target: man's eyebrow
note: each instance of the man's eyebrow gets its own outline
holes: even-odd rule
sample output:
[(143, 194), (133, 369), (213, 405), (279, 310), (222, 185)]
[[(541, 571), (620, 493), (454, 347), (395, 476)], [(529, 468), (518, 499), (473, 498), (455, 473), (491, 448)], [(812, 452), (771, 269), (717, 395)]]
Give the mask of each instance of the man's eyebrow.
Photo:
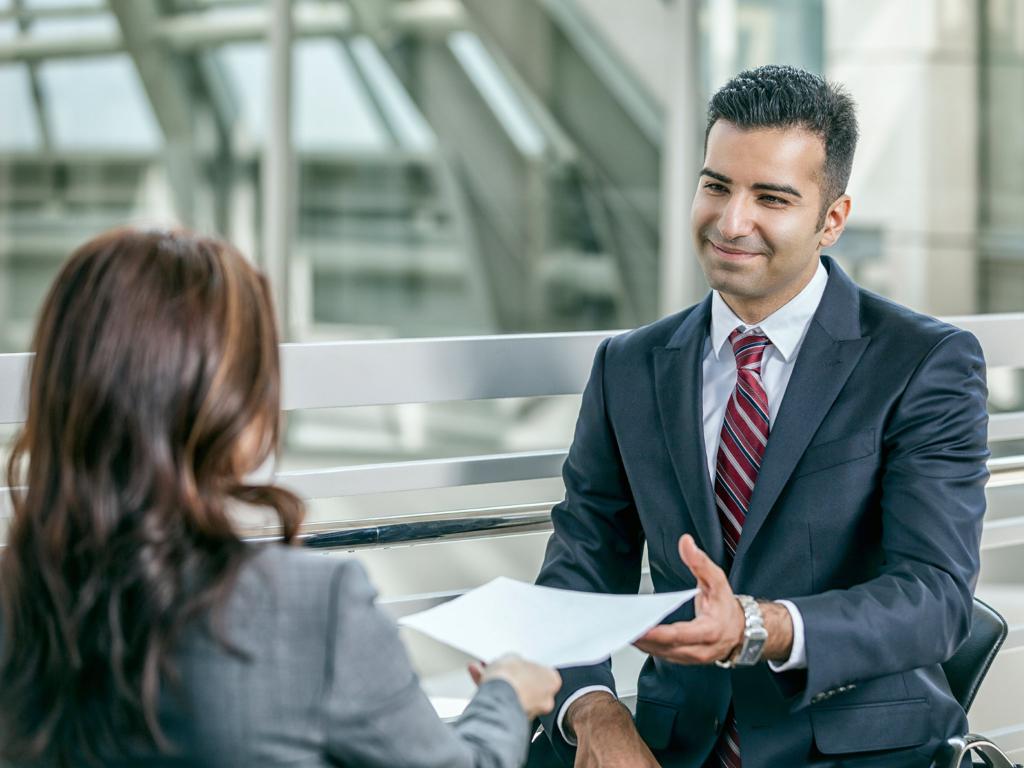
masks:
[[(790, 185), (761, 182), (752, 185), (752, 188), (757, 190), (772, 191), (783, 193), (802, 199), (801, 193)], [(734, 181), (729, 177), (705, 167), (701, 170), (699, 175), (709, 177), (726, 184), (730, 184)]]
[(732, 179), (727, 176), (716, 172), (706, 167), (701, 170), (699, 175), (704, 176), (708, 176), (714, 179), (727, 184), (732, 183)]
[(782, 184), (762, 183), (756, 183), (752, 185), (753, 189), (779, 192), (793, 196), (802, 199), (801, 193), (791, 186)]

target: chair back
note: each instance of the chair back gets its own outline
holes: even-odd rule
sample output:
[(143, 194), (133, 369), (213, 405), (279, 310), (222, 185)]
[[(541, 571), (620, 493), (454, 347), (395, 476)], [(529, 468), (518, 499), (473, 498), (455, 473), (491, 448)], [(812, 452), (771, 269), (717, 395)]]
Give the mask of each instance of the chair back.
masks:
[(969, 636), (950, 659), (945, 662), (942, 666), (952, 693), (966, 712), (970, 707), (984, 678), (995, 658), (1008, 633), (1008, 626), (1004, 618), (994, 609), (976, 597), (974, 597), (971, 625)]

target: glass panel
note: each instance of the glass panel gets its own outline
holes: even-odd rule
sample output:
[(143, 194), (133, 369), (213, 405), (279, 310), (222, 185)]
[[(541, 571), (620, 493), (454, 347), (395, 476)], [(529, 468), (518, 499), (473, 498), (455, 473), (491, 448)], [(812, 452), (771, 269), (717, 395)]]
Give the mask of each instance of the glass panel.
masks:
[(219, 10), (225, 6), (229, 7), (225, 10), (233, 10), (232, 6), (256, 6), (265, 4), (267, 0), (196, 0), (196, 5), (208, 6)]
[(985, 294), (989, 311), (1021, 311), (1021, 298), (1024, 294), (1024, 179), (1019, 171), (1024, 165), (1024, 138), (1020, 131), (1012, 128), (1024, 120), (1024, 7), (1020, 3), (1003, 0), (993, 0), (985, 5), (988, 10), (983, 37), (988, 43), (984, 61), (979, 122), (982, 135), (979, 145), (982, 167), (982, 184), (980, 209), (984, 266), (986, 271)]
[(104, 0), (23, 0), (26, 7), (33, 10), (38, 9), (77, 8), (101, 7), (105, 4)]
[(359, 80), (350, 58), (341, 43), (336, 40), (300, 40), (295, 46), (295, 143), (298, 150), (346, 149), (356, 151), (385, 150), (391, 143), (388, 134)]
[[(390, 143), (386, 130), (358, 79), (351, 59), (337, 40), (315, 39), (296, 42), (293, 78), (295, 111), (294, 120), (295, 143), (298, 150), (321, 151), (325, 150), (378, 151), (386, 149)], [(254, 142), (265, 140), (267, 100), (266, 79), (268, 57), (265, 43), (240, 43), (222, 46), (220, 56), (230, 76), (232, 88), (238, 98), (245, 132)]]
[(41, 144), (36, 117), (36, 111), (32, 99), (30, 78), (27, 66), (23, 64), (0, 65), (0, 103), (4, 104), (4, 119), (0, 121), (0, 150), (20, 150), (37, 148)]
[(229, 80), (232, 94), (239, 110), (239, 121), (233, 128), (256, 142), (262, 141), (265, 129), (267, 106), (265, 86), (267, 75), (267, 59), (265, 47), (262, 43), (238, 43), (222, 46), (217, 53), (217, 58), (222, 65)]
[(110, 36), (119, 35), (119, 28), (116, 20), (110, 13), (101, 15), (79, 16), (66, 18), (54, 17), (45, 17), (33, 20), (26, 33), (32, 38), (47, 39), (85, 37)]
[(44, 94), (48, 124), (55, 145), (62, 149), (113, 149), (119, 151), (153, 151), (159, 148), (161, 141), (160, 133), (134, 66), (127, 54), (86, 59), (47, 61), (39, 66), (40, 85)]
[(738, 70), (767, 63), (789, 64), (823, 75), (825, 67), (824, 42), (824, 10), (822, 0), (741, 0), (739, 16), (740, 27), (738, 45), (739, 63)]
[(518, 148), (524, 155), (539, 156), (545, 150), (544, 138), (541, 132), (527, 112), (520, 99), (478, 37), (470, 32), (458, 32), (451, 35), (448, 44), (460, 63)]
[[(1011, 0), (991, 0), (983, 6), (988, 14), (981, 19), (983, 50), (978, 124), (980, 136), (978, 145), (980, 168), (979, 208), (982, 309), (991, 312), (1019, 312), (1024, 310), (1024, 183), (1019, 170), (1024, 167), (1024, 138), (1016, 127), (1024, 117), (1024, 6)], [(996, 369), (989, 372), (991, 398), (999, 411), (1024, 411), (1024, 372)], [(1024, 441), (1006, 441), (992, 447), (995, 456), (1024, 455)]]
[(824, 74), (825, 64), (824, 39), (824, 10), (822, 0), (702, 0), (700, 18), (702, 39), (701, 54), (702, 81), (706, 97), (737, 72), (766, 64), (789, 64), (820, 74)]
[(376, 98), (399, 142), (404, 148), (425, 152), (435, 150), (437, 138), (382, 55), (379, 49), (368, 37), (357, 37), (350, 42), (349, 47), (352, 56)]

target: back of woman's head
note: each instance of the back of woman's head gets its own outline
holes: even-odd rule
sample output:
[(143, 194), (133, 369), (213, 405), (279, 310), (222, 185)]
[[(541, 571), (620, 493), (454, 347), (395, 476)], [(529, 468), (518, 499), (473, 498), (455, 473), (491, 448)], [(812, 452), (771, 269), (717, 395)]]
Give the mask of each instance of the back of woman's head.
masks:
[(0, 569), (3, 632), (0, 645), (0, 756), (60, 763), (119, 753), (129, 741), (167, 747), (157, 716), (161, 685), (174, 675), (168, 655), (185, 624), (224, 599), (245, 552), (230, 519), (232, 500), (276, 508), (287, 540), (294, 538), (302, 509), (296, 497), (272, 486), (248, 485), (243, 477), (276, 450), (279, 404), (278, 348), (267, 281), (234, 249), (221, 241), (178, 232), (121, 230), (105, 233), (75, 250), (53, 285), (42, 308), (34, 340), (26, 419), (7, 466), (14, 512)]

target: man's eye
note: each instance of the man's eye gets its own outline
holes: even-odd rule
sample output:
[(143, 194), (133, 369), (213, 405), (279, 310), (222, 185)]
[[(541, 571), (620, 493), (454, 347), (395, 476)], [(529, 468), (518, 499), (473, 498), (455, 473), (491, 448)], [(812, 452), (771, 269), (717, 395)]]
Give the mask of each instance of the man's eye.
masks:
[(725, 186), (721, 184), (713, 182), (709, 182), (704, 185), (704, 188), (708, 191), (714, 193), (724, 193), (728, 191)]
[(771, 205), (784, 205), (788, 204), (788, 201), (782, 198), (770, 195), (765, 195), (761, 197), (762, 201)]

